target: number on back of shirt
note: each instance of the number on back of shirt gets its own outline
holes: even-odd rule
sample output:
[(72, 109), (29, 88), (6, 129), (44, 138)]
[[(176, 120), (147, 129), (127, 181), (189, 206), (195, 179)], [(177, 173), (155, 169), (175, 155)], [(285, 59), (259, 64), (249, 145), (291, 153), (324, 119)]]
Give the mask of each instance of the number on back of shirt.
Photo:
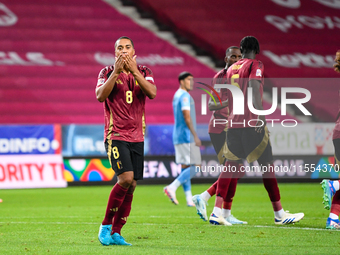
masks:
[(239, 74), (234, 74), (233, 76), (232, 74), (231, 80), (231, 84), (239, 88), (240, 88), (239, 84), (234, 80), (239, 79)]

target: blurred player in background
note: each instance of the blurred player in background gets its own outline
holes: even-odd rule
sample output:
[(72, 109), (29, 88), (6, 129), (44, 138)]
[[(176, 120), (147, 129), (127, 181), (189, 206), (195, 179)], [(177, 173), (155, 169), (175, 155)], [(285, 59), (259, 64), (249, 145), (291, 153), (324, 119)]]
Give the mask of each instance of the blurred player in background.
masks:
[(175, 121), (173, 133), (173, 142), (175, 149), (175, 159), (177, 164), (181, 164), (181, 174), (169, 185), (164, 188), (164, 192), (175, 205), (179, 203), (176, 197), (176, 191), (179, 186), (182, 185), (185, 193), (187, 204), (189, 206), (193, 206), (191, 188), (191, 178), (196, 174), (195, 169), (195, 165), (201, 165), (201, 157), (200, 150), (201, 142), (196, 133), (196, 123), (195, 106), (193, 98), (191, 97), (189, 93), (193, 88), (193, 75), (188, 72), (182, 72), (178, 78), (180, 85), (179, 89), (176, 92), (173, 99), (173, 103), (174, 121)]
[[(269, 141), (269, 133), (266, 124), (265, 116), (258, 116), (254, 114), (248, 109), (246, 104), (244, 108), (244, 115), (238, 115), (234, 114), (233, 103), (233, 95), (228, 92), (228, 105), (230, 113), (228, 119), (227, 142), (226, 150), (223, 155), (227, 158), (226, 165), (227, 169), (231, 168), (236, 169), (237, 174), (230, 171), (222, 172), (219, 178), (216, 193), (215, 206), (209, 220), (211, 224), (226, 225), (223, 217), (221, 208), (223, 201), (227, 194), (228, 188), (232, 179), (237, 177), (240, 172), (240, 164), (236, 161), (242, 158), (246, 159), (250, 163), (257, 160), (262, 170), (264, 165), (268, 168), (263, 173), (263, 182), (265, 187), (271, 200), (274, 212), (275, 224), (286, 224), (298, 222), (304, 217), (304, 213), (291, 214), (283, 210), (280, 199), (280, 194), (275, 175), (271, 145)], [(263, 74), (264, 68), (262, 63), (254, 58), (260, 51), (258, 40), (254, 37), (248, 35), (241, 40), (240, 47), (242, 55), (242, 59), (232, 65), (227, 72), (228, 83), (240, 88), (244, 95), (244, 98), (248, 98), (248, 87), (251, 87), (253, 91), (253, 104), (255, 109), (259, 110), (263, 110), (262, 102), (263, 86), (264, 79)], [(252, 126), (248, 125), (250, 120), (258, 120)]]
[[(227, 89), (221, 89), (220, 93), (220, 97), (222, 101), (222, 105), (220, 104), (215, 105), (215, 104), (211, 98), (209, 98), (209, 110), (213, 111), (209, 124), (208, 132), (220, 164), (223, 165), (225, 161), (223, 154), (223, 147), (226, 141), (226, 136), (227, 124), (223, 125), (215, 125), (214, 123), (215, 119), (221, 120), (222, 119), (227, 120), (229, 115), (227, 95)], [(240, 60), (242, 56), (239, 47), (235, 46), (231, 46), (226, 51), (225, 60), (226, 64), (225, 68), (216, 74), (213, 79), (212, 86), (216, 84), (225, 84), (226, 80), (227, 70), (231, 65)], [(233, 178), (230, 183), (227, 194), (226, 199), (223, 203), (222, 216), (231, 224), (247, 224), (247, 222), (238, 220), (231, 213), (231, 208), (234, 195), (235, 195), (238, 178)], [(205, 221), (209, 220), (208, 219), (206, 211), (207, 202), (212, 196), (216, 194), (217, 181), (205, 191), (198, 195), (193, 196), (193, 201), (197, 210), (197, 214)]]
[[(323, 201), (326, 209), (330, 209), (330, 213), (328, 218), (326, 222), (326, 229), (340, 229), (339, 215), (340, 211), (340, 197), (339, 184), (339, 180), (333, 181), (327, 180), (323, 180), (321, 183), (323, 190), (324, 190)], [(339, 110), (336, 119), (335, 127), (333, 131), (333, 138), (332, 136), (335, 152), (335, 161), (334, 170), (339, 172), (340, 168), (340, 90), (339, 93)], [(336, 54), (335, 63), (334, 65), (335, 71), (340, 73), (340, 49)], [(333, 201), (332, 199), (333, 196)]]
[(123, 36), (116, 41), (115, 46), (115, 56), (116, 60), (113, 66), (106, 67), (100, 71), (96, 91), (97, 100), (104, 103), (105, 129), (104, 133), (105, 147), (111, 165), (117, 176), (117, 182), (114, 186), (109, 196), (105, 216), (100, 227), (98, 237), (100, 242), (104, 245), (129, 245), (120, 234), (122, 228), (126, 222), (131, 210), (131, 205), (135, 188), (138, 180), (143, 179), (144, 161), (144, 134), (145, 124), (144, 120), (145, 98), (147, 97), (151, 99), (155, 98), (157, 89), (154, 83), (153, 74), (151, 70), (145, 66), (137, 65), (134, 44), (130, 38)]

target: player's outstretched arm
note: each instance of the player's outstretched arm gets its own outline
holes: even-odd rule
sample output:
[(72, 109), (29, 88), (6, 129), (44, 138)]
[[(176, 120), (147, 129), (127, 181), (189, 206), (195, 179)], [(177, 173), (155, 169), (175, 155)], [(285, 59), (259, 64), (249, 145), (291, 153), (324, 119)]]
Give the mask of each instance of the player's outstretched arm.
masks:
[[(209, 98), (208, 107), (210, 111), (213, 111), (223, 109), (223, 108), (228, 107), (228, 100), (222, 101), (222, 105), (217, 101), (218, 102), (215, 106), (215, 102), (212, 102), (214, 101), (210, 98), (212, 97)], [(216, 98), (215, 99), (216, 101)]]
[(127, 55), (126, 58), (126, 65), (129, 70), (133, 75), (137, 81), (140, 87), (145, 94), (149, 99), (154, 99), (156, 96), (157, 91), (157, 87), (153, 84), (146, 80), (142, 74), (139, 71), (137, 67), (136, 58), (138, 56), (134, 56), (132, 59), (131, 57)]
[[(263, 110), (261, 95), (260, 90), (261, 83), (257, 80), (250, 80), (249, 82), (249, 86), (253, 88), (253, 99), (252, 97), (254, 108), (258, 110)], [(264, 129), (266, 124), (266, 120), (264, 115), (260, 115), (259, 114), (258, 119), (262, 121), (259, 121), (257, 122), (255, 130), (259, 133), (261, 133)]]
[(116, 57), (116, 59), (113, 72), (110, 76), (102, 86), (96, 88), (96, 96), (98, 101), (100, 102), (104, 102), (105, 100), (110, 94), (115, 85), (115, 83), (120, 73), (123, 69), (124, 64), (124, 60), (122, 55), (119, 55), (119, 57)]

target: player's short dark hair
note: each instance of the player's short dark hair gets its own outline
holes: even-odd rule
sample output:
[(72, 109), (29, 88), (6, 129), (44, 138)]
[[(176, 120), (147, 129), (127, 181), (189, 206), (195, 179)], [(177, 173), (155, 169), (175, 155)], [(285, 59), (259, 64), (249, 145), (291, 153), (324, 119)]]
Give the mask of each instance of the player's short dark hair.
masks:
[(182, 80), (186, 79), (188, 76), (194, 76), (192, 74), (186, 71), (185, 71), (181, 73), (180, 73), (178, 77), (179, 82)]
[(335, 71), (340, 73), (340, 50), (338, 51), (337, 51), (335, 60), (334, 69)]
[(233, 49), (239, 49), (239, 47), (235, 46), (230, 46), (230, 47), (226, 49), (226, 55)]
[(256, 55), (260, 53), (260, 48), (258, 40), (255, 37), (251, 36), (247, 36), (243, 38), (240, 43), (240, 47), (241, 53), (248, 53), (252, 51), (254, 51)]
[(129, 37), (125, 36), (122, 36), (116, 40), (115, 45), (115, 50), (117, 46), (117, 42), (122, 39), (126, 39), (130, 40), (131, 43), (133, 48), (134, 48), (134, 43), (133, 42)]

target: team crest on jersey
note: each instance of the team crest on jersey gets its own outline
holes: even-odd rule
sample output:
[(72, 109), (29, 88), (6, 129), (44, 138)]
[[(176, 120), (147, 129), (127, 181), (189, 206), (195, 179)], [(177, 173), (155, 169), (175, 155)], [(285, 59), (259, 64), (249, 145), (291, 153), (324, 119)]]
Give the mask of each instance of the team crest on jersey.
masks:
[(122, 169), (123, 168), (122, 163), (119, 159), (117, 162), (117, 165), (118, 169)]
[(232, 66), (232, 70), (237, 70), (241, 68), (243, 64), (241, 65), (234, 65)]
[(105, 79), (98, 79), (97, 85), (103, 84), (105, 81)]
[(262, 77), (262, 74), (261, 69), (257, 69), (256, 72), (256, 76)]

